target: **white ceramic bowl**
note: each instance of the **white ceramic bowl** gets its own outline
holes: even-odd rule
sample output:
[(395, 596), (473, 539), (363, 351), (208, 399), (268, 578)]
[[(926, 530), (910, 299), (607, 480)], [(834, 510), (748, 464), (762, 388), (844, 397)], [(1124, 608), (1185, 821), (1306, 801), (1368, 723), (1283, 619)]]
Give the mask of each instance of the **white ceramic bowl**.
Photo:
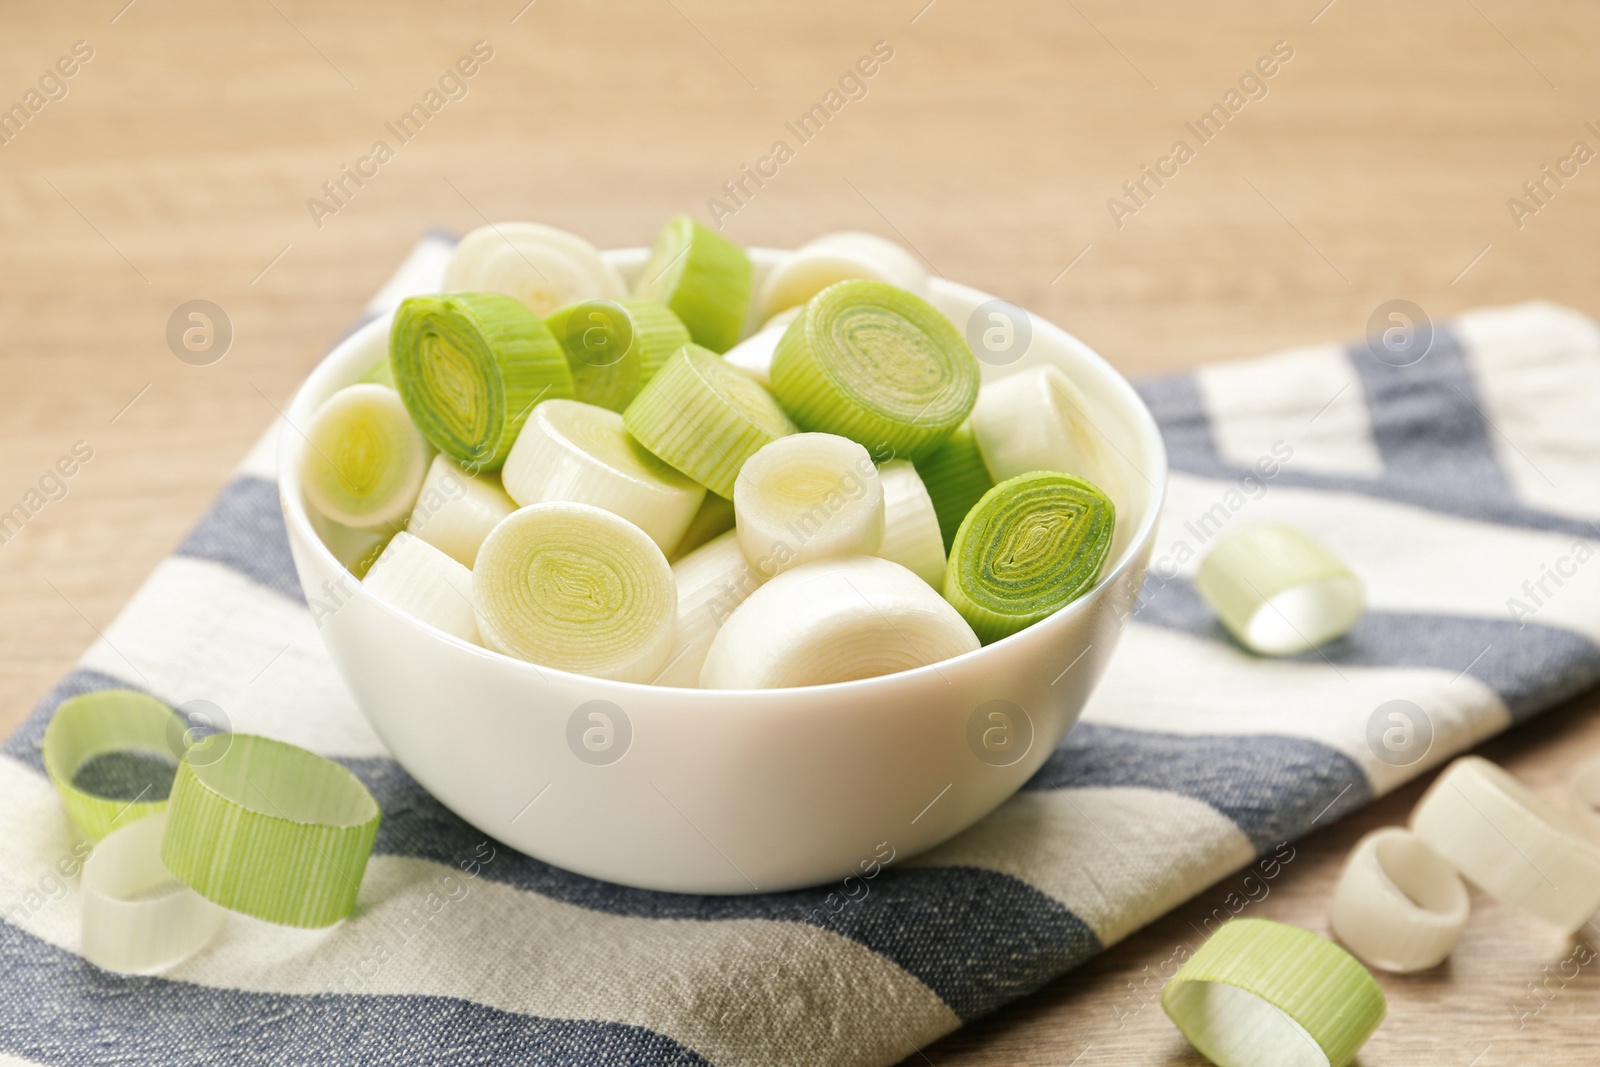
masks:
[[(1034, 316), (1030, 350), (1010, 367), (984, 366), (986, 380), (1048, 360), (1067, 371), (1086, 395), (1122, 469), (1118, 535), (1099, 585), (1064, 610), (1015, 635), (962, 657), (895, 675), (809, 688), (761, 691), (677, 689), (601, 680), (516, 661), (441, 633), (371, 596), (354, 581), (318, 532), (327, 526), (308, 512), (298, 479), (302, 438), (284, 433), (279, 485), (293, 556), (308, 597), (340, 589), (340, 607), (321, 619), (321, 636), (356, 700), (396, 759), (441, 802), (484, 833), (532, 856), (578, 873), (642, 888), (697, 893), (776, 891), (838, 880), (868, 864), (885, 844), (903, 859), (942, 842), (994, 810), (1038, 769), (1071, 728), (1112, 655), (1144, 574), (1166, 479), (1166, 456), (1155, 422), (1127, 381), (1076, 338)], [(386, 345), (387, 321), (380, 318), (348, 338), (311, 373), (287, 413), (301, 427), (329, 395), (363, 375)], [(937, 279), (930, 299), (961, 328), (989, 295)], [(644, 249), (606, 253), (630, 279), (643, 265)], [(784, 253), (756, 249), (757, 282)], [(327, 541), (346, 554), (352, 549), (330, 534)]]

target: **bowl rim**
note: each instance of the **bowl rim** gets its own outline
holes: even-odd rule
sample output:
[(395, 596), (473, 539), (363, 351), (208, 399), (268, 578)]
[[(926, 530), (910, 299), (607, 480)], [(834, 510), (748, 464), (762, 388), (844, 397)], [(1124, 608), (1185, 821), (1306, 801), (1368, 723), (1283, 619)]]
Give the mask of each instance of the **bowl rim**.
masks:
[[(1169, 470), (1163, 437), (1152, 413), (1127, 378), (1096, 351), (1073, 334), (1033, 311), (1028, 311), (1036, 330), (1056, 333), (1064, 344), (1097, 368), (1124, 403), (1152, 471), (1138, 471), (1153, 485), (1146, 514), (1118, 560), (1103, 572), (1092, 587), (1074, 601), (1028, 627), (964, 654), (903, 671), (856, 680), (767, 689), (708, 689), (606, 679), (517, 659), (445, 632), (413, 616), (355, 582), (357, 595), (403, 623), (438, 640), (522, 671), (531, 681), (549, 683), (552, 679), (626, 693), (692, 693), (704, 699), (723, 702), (766, 698), (768, 703), (798, 695), (860, 694), (875, 687), (887, 693), (897, 686), (908, 686), (932, 674), (976, 661), (995, 649), (1031, 640), (1045, 645), (1052, 630), (1067, 628), (1074, 617), (1090, 609), (1098, 594), (1137, 567), (1141, 556), (1153, 541), (1167, 492)], [(291, 455), (297, 454), (304, 436), (294, 422), (310, 391), (332, 375), (335, 360), (390, 317), (391, 309), (381, 309), (347, 332), (318, 360), (295, 391), (281, 418), (289, 432), (281, 433), (277, 451), (277, 482), (284, 519), (328, 568), (349, 573), (313, 528)], [(930, 291), (945, 290), (976, 305), (998, 297), (976, 288), (938, 277), (930, 279)], [(638, 246), (603, 250), (600, 255), (619, 268), (642, 265), (650, 249)], [(751, 261), (772, 264), (793, 251), (748, 245)]]

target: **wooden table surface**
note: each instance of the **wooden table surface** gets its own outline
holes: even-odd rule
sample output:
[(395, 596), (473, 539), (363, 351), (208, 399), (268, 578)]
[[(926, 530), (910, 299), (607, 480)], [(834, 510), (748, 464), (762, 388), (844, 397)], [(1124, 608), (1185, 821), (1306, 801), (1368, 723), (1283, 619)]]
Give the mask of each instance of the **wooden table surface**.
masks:
[[(1584, 166), (1532, 212), (1507, 204), (1581, 140), (1600, 148), (1600, 9), (1582, 0), (1294, 0), (1179, 2), (911, 0), (762, 5), (719, 0), (397, 2), (330, 6), (303, 0), (97, 0), (79, 5), (13, 0), (0, 15), (0, 108), (19, 101), (64, 57), (92, 53), (0, 147), (0, 511), (81, 440), (95, 456), (0, 552), (0, 725), (16, 723), (183, 535), (257, 434), (423, 229), (526, 217), (573, 229), (604, 247), (643, 242), (669, 213), (734, 209), (725, 231), (739, 241), (785, 247), (826, 229), (865, 228), (902, 240), (943, 273), (1004, 295), (1066, 325), (1131, 375), (1359, 333), (1380, 303), (1405, 297), (1438, 318), (1472, 306), (1542, 297), (1600, 314), (1600, 163)], [(1549, 988), (1536, 1016), (1526, 987), (1569, 953), (1563, 939), (1480, 897), (1471, 931), (1449, 964), (1420, 978), (1384, 978), (1391, 1018), (1363, 1052), (1363, 1064), (1594, 1064), (1597, 968)], [(1226, 880), (1090, 965), (912, 1058), (937, 1064), (1200, 1063), (1137, 985), (1232, 888)], [(1325, 930), (1328, 893), (1345, 851), (1365, 828), (1402, 820), (1419, 786), (1310, 837), (1257, 913)], [(1553, 797), (1582, 753), (1600, 750), (1598, 702), (1587, 699), (1485, 748)], [(200, 367), (175, 359), (165, 337), (169, 315), (192, 298), (220, 304), (235, 333), (225, 359)], [(815, 137), (801, 143), (787, 128), (879, 42), (893, 54)], [(386, 131), (480, 40), (493, 56), (405, 143)], [(1203, 144), (1185, 129), (1276, 48), (1283, 56), (1224, 130)], [(736, 204), (722, 190), (784, 139), (794, 151), (774, 177)], [(1182, 138), (1198, 148), (1172, 177), (1133, 201), (1122, 190)], [(394, 151), (373, 176), (332, 203), (322, 190), (384, 139)]]

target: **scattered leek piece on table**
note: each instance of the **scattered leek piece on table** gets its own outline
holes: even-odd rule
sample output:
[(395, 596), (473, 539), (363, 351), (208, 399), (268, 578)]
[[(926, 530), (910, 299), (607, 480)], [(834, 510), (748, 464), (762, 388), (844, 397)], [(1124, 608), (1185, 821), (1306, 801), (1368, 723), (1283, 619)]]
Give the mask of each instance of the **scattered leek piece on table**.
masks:
[[(167, 803), (167, 782), (188, 741), (185, 724), (167, 705), (144, 693), (128, 689), (104, 689), (81, 694), (61, 702), (47, 726), (40, 747), (46, 772), (57, 790), (69, 816), (90, 839), (99, 841), (116, 829), (163, 809)], [(138, 796), (102, 796), (78, 786), (79, 773), (98, 757), (128, 755), (141, 759), (147, 772), (160, 772), (161, 781), (146, 780)]]
[(521, 506), (557, 501), (589, 504), (614, 513), (640, 527), (664, 552), (677, 545), (707, 495), (704, 487), (655, 456), (627, 433), (621, 414), (577, 401), (558, 400), (539, 404), (530, 416), (501, 473), (507, 491)]
[(565, 355), (542, 321), (514, 298), (494, 293), (458, 293), (407, 298), (398, 308), (391, 334), (390, 357), (398, 390), (417, 427), (441, 451), (471, 471), (495, 471), (501, 466), (530, 410), (543, 400), (572, 397), (573, 383)]
[(504, 490), (498, 477), (493, 473), (472, 474), (444, 455), (435, 455), (407, 524), (407, 532), (438, 548), (467, 568), (472, 566), (482, 541), (496, 524), (516, 509), (516, 503)]
[(666, 304), (688, 330), (695, 343), (718, 353), (725, 352), (739, 339), (747, 315), (753, 281), (753, 267), (745, 250), (686, 215), (679, 215), (670, 220), (658, 235), (634, 289), (634, 297)]
[(361, 781), (345, 767), (296, 746), (258, 736), (222, 733), (204, 737), (189, 747), (175, 775), (160, 858), (175, 877), (212, 902), (272, 923), (309, 928), (329, 926), (351, 913), (380, 822), (380, 808)]
[(915, 467), (907, 460), (893, 460), (880, 467), (878, 472), (883, 487), (885, 512), (883, 537), (876, 554), (910, 569), (936, 590), (942, 590), (947, 560), (938, 517), (931, 497)]
[(1245, 529), (1217, 543), (1202, 560), (1196, 576), (1196, 590), (1216, 612), (1224, 627), (1245, 647), (1265, 655), (1294, 655), (1344, 635), (1359, 620), (1365, 605), (1363, 585), (1336, 556), (1299, 529), (1284, 524)]
[(775, 350), (770, 371), (773, 394), (801, 429), (839, 434), (865, 445), (879, 462), (894, 458), (918, 459), (931, 454), (972, 411), (979, 391), (979, 364), (963, 338), (941, 313), (920, 297), (879, 281), (855, 280), (837, 283), (811, 299), (785, 332)]
[(537, 316), (545, 316), (561, 306), (587, 299), (620, 299), (626, 291), (621, 275), (592, 245), (573, 234), (536, 223), (506, 222), (479, 227), (461, 239), (447, 264), (443, 280), (443, 290), (499, 293), (515, 298)]
[(467, 567), (421, 538), (404, 531), (394, 536), (363, 579), (364, 586), (376, 595), (412, 616), (460, 639), (476, 644), (480, 643), (472, 599), (472, 574)]
[(722, 623), (707, 652), (700, 679), (702, 688), (757, 689), (826, 684), (879, 676), (939, 662), (979, 648), (979, 640), (965, 621), (928, 584), (904, 567), (877, 557), (857, 556), (806, 563), (784, 572), (759, 587)]
[(738, 539), (748, 562), (767, 579), (795, 565), (821, 559), (853, 555), (872, 555), (879, 550), (884, 531), (884, 489), (872, 459), (863, 446), (843, 437), (822, 433), (804, 433), (781, 437), (760, 449), (741, 467), (733, 489)]
[(392, 388), (366, 382), (341, 389), (316, 410), (304, 432), (306, 445), (301, 458), (302, 483), (308, 500), (323, 516), (349, 527), (374, 528), (400, 520), (411, 511), (428, 469), (430, 449)]
[(928, 455), (914, 462), (935, 508), (945, 549), (949, 550), (964, 518), (977, 503), (996, 484), (984, 464), (969, 420), (958, 426), (942, 444)]
[(764, 580), (747, 561), (734, 532), (729, 530), (685, 555), (671, 566), (677, 592), (678, 610), (675, 644), (667, 663), (653, 680), (653, 684), (698, 688), (702, 666), (711, 643), (723, 623)]
[(1549, 805), (1504, 769), (1481, 757), (1467, 756), (1455, 760), (1428, 789), (1411, 813), (1410, 828), (1422, 841), (1470, 881), (1495, 898), (1571, 933), (1583, 927), (1600, 907), (1600, 844), (1590, 837), (1586, 825), (1573, 813)]
[(665, 666), (673, 646), (678, 605), (671, 570), (660, 548), (639, 527), (608, 511), (581, 503), (542, 503), (520, 509), (497, 526), (482, 546), (472, 578), (478, 626), (487, 647), (536, 664), (623, 681), (648, 682)]
[(719, 355), (691, 343), (674, 355), (622, 414), (626, 428), (650, 452), (716, 494), (732, 499), (737, 472), (752, 455), (774, 440), (797, 430), (773, 396), (742, 372), (726, 364)]
[(1027, 627), (1074, 601), (1093, 586), (1108, 555), (1116, 520), (1114, 504), (1099, 488), (1075, 475), (1040, 470), (1002, 482), (986, 493), (962, 523), (949, 554), (943, 592), (986, 645)]
[(916, 257), (897, 244), (875, 234), (860, 232), (839, 232), (822, 236), (806, 243), (772, 269), (765, 279), (758, 301), (758, 314), (765, 319), (803, 303), (836, 282), (853, 279), (870, 279), (890, 284), (919, 295), (923, 295), (928, 283), (927, 271)]
[(1410, 973), (1434, 967), (1450, 955), (1466, 925), (1471, 910), (1467, 891), (1455, 869), (1408, 829), (1389, 826), (1365, 835), (1352, 850), (1333, 894), (1331, 927), (1340, 940), (1369, 966), (1398, 973)]
[(1346, 1067), (1384, 1019), (1387, 1003), (1375, 979), (1356, 959), (1332, 942), (1301, 928), (1261, 919), (1233, 919), (1223, 924), (1180, 968), (1161, 993), (1162, 1008), (1198, 1051), (1219, 1067)]

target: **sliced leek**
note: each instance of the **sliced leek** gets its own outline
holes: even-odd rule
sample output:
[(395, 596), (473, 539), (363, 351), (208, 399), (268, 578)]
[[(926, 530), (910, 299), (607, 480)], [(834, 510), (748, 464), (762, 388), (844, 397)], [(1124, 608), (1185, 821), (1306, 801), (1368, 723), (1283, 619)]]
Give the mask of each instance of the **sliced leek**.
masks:
[(311, 928), (333, 925), (352, 911), (381, 818), (379, 807), (362, 782), (346, 768), (296, 746), (247, 734), (217, 734), (201, 739), (188, 749), (174, 780), (160, 859), (176, 878), (212, 902), (272, 923)]
[(1371, 966), (1401, 974), (1435, 967), (1450, 954), (1466, 925), (1470, 911), (1468, 892), (1454, 868), (1409, 830), (1389, 826), (1364, 836), (1350, 853), (1334, 893), (1331, 915), (1332, 930), (1353, 953)]
[(675, 645), (666, 666), (653, 679), (653, 684), (697, 688), (706, 654), (718, 630), (735, 609), (762, 583), (762, 577), (749, 565), (734, 533), (730, 530), (689, 553), (671, 566), (678, 597), (678, 614)]
[(482, 546), (472, 578), (478, 625), (487, 647), (536, 664), (615, 680), (648, 682), (665, 666), (673, 648), (678, 603), (671, 570), (660, 548), (637, 526), (610, 512), (584, 503), (541, 503), (520, 509), (496, 527)]
[(444, 273), (443, 288), (447, 291), (493, 292), (513, 297), (541, 318), (560, 307), (580, 300), (621, 298), (626, 291), (621, 276), (592, 245), (575, 235), (547, 226), (526, 222), (507, 222), (483, 226), (467, 234), (456, 246)]
[(806, 243), (772, 269), (765, 279), (758, 300), (758, 314), (764, 318), (803, 303), (832, 284), (849, 279), (873, 279), (922, 295), (928, 287), (928, 275), (920, 260), (899, 245), (875, 234), (848, 231), (825, 235)]
[(573, 383), (565, 355), (542, 321), (517, 300), (495, 293), (460, 293), (408, 298), (398, 308), (391, 334), (390, 356), (397, 387), (417, 427), (441, 451), (472, 471), (494, 471), (500, 467), (530, 410), (542, 400), (572, 397)]
[(1122, 487), (1116, 469), (1110, 461), (1112, 453), (1091, 418), (1090, 405), (1076, 385), (1061, 369), (1049, 364), (1019, 371), (983, 387), (971, 415), (974, 437), (990, 476), (997, 482), (1039, 469), (1073, 473), (1101, 487), (1114, 501), (1122, 499)]
[(665, 304), (680, 319), (695, 343), (720, 354), (737, 342), (747, 314), (753, 279), (753, 266), (742, 248), (684, 214), (670, 219), (655, 240), (649, 258), (633, 291), (636, 297)]
[(1410, 817), (1410, 829), (1444, 860), (1494, 898), (1544, 920), (1570, 933), (1582, 928), (1600, 907), (1600, 843), (1589, 837), (1584, 823), (1574, 814), (1546, 803), (1505, 770), (1477, 756), (1457, 758), (1438, 778), (1418, 802)]
[(701, 672), (701, 687), (725, 689), (759, 689), (826, 684), (879, 676), (931, 664), (978, 649), (980, 643), (968, 625), (927, 583), (902, 566), (876, 557), (859, 556), (813, 562), (793, 568), (762, 584), (725, 620), (712, 641)]
[(884, 533), (876, 555), (900, 564), (928, 582), (936, 590), (942, 589), (946, 565), (946, 556), (938, 519), (933, 503), (915, 467), (907, 460), (893, 460), (878, 469), (884, 496)]
[[(168, 706), (146, 694), (127, 689), (108, 689), (79, 694), (60, 703), (46, 729), (40, 746), (44, 766), (74, 824), (95, 841), (166, 806), (172, 773), (188, 742), (185, 724)], [(119, 776), (127, 788), (103, 793), (80, 787), (80, 774), (101, 758), (119, 759), (127, 773)]]
[(655, 456), (627, 434), (622, 415), (597, 406), (565, 400), (542, 403), (532, 412), (507, 460), (501, 476), (507, 490), (520, 506), (561, 500), (593, 505), (625, 518), (644, 531), (664, 552), (673, 548), (682, 537), (706, 496), (705, 488)]
[(1330, 551), (1295, 526), (1276, 525), (1243, 529), (1215, 545), (1202, 560), (1196, 576), (1196, 588), (1226, 628), (1245, 647), (1266, 655), (1294, 655), (1344, 635), (1364, 612), (1365, 598), (1361, 581)]
[(796, 305), (778, 313), (764, 323), (757, 332), (746, 338), (724, 353), (725, 361), (743, 370), (763, 386), (770, 389), (770, 367), (776, 347), (786, 328), (803, 311), (803, 305)]
[(688, 331), (666, 306), (651, 301), (629, 300), (620, 302), (588, 301), (566, 306), (546, 317), (545, 323), (565, 351), (574, 382), (574, 399), (620, 412), (673, 354), (690, 341)]
[(736, 518), (732, 500), (708, 492), (681, 538), (668, 555), (675, 562), (724, 533), (734, 529)]
[(958, 427), (935, 451), (914, 462), (933, 503), (945, 548), (949, 549), (962, 522), (970, 510), (995, 484), (983, 462), (969, 420)]
[(363, 579), (363, 585), (376, 595), (414, 617), (458, 638), (475, 644), (480, 643), (473, 606), (471, 571), (461, 563), (418, 536), (402, 531), (395, 535)]
[(490, 530), (518, 506), (504, 490), (499, 479), (495, 474), (471, 474), (443, 454), (435, 456), (407, 524), (407, 531), (438, 549), (469, 569), (473, 564), (479, 547)]
[(427, 471), (430, 449), (393, 388), (365, 382), (339, 390), (315, 412), (306, 428), (300, 475), (307, 499), (318, 512), (339, 524), (360, 528), (378, 527), (402, 518), (412, 509)]
[(819, 433), (803, 433), (780, 438), (757, 451), (741, 468), (733, 490), (738, 539), (748, 561), (765, 578), (797, 565), (821, 559), (877, 553), (884, 533), (884, 488), (867, 449), (841, 436)]
[(159, 973), (189, 958), (210, 942), (224, 921), (225, 911), (178, 881), (161, 862), (159, 849), (169, 820), (165, 810), (122, 826), (103, 839), (83, 864), (82, 879), (81, 954), (95, 966), (115, 973), (145, 975)]
[(1091, 483), (1070, 474), (1042, 471), (1011, 478), (988, 491), (963, 521), (951, 549), (942, 591), (986, 645), (1027, 627), (1079, 598), (1094, 585), (1108, 554), (1115, 526), (1115, 508), (1109, 498)]
[(779, 340), (770, 369), (772, 392), (801, 429), (839, 434), (864, 444), (879, 461), (897, 457), (915, 460), (932, 453), (971, 412), (979, 391), (979, 364), (961, 335), (942, 314), (918, 296), (877, 281), (852, 280), (837, 283), (811, 299)]
[(622, 414), (627, 430), (650, 452), (715, 493), (732, 499), (736, 477), (746, 460), (775, 439), (796, 432), (796, 428), (771, 394), (712, 352), (691, 343), (674, 355)]
[(1307, 930), (1261, 919), (1235, 919), (1223, 924), (1182, 966), (1161, 992), (1162, 1008), (1196, 1049), (1218, 1067), (1346, 1067), (1386, 1015), (1386, 999), (1374, 978), (1356, 959), (1333, 943)]

